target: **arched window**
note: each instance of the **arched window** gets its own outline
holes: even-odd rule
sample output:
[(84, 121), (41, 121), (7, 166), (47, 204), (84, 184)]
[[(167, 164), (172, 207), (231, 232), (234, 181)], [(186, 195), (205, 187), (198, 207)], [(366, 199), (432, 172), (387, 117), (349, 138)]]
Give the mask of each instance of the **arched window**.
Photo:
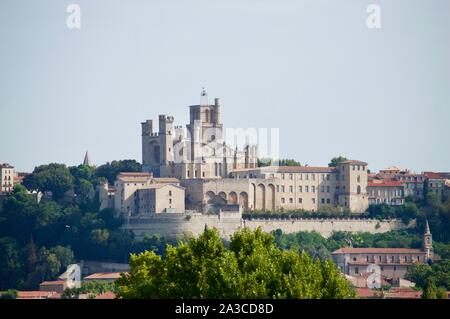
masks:
[(361, 194), (361, 188), (359, 184), (357, 187), (357, 194)]

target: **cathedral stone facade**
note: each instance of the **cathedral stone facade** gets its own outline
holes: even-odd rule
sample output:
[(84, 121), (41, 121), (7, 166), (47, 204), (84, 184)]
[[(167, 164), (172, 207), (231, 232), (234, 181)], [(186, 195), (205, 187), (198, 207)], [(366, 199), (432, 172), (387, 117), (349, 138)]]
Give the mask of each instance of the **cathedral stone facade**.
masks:
[(158, 177), (174, 177), (180, 179), (211, 179), (226, 178), (233, 170), (243, 168), (255, 168), (257, 160), (256, 155), (256, 146), (247, 144), (241, 152), (232, 148), (224, 142), (222, 137), (223, 127), (220, 118), (220, 99), (216, 98), (213, 106), (208, 103), (206, 92), (203, 91), (200, 105), (190, 105), (190, 121), (185, 130), (180, 126), (174, 126), (174, 117), (165, 115), (159, 115), (159, 125), (158, 132), (153, 132), (153, 120), (148, 120), (142, 123), (142, 155), (143, 171), (149, 172)]

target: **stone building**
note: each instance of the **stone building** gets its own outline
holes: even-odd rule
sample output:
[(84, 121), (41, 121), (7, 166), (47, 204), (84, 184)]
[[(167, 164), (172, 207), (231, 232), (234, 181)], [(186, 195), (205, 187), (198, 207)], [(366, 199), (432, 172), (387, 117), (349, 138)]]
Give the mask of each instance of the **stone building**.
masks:
[(369, 182), (367, 187), (370, 205), (378, 204), (397, 205), (403, 205), (405, 196), (405, 186), (403, 183), (396, 181), (382, 181), (375, 181)]
[(109, 185), (107, 181), (103, 181), (98, 187), (99, 197), (100, 206), (99, 209), (102, 210), (107, 208), (111, 208), (114, 209), (115, 207), (115, 188), (113, 185)]
[(340, 270), (346, 275), (355, 277), (362, 276), (366, 276), (368, 272), (368, 267), (374, 264), (380, 267), (382, 278), (394, 285), (398, 285), (400, 279), (403, 279), (406, 273), (412, 265), (419, 263), (424, 264), (431, 260), (432, 261), (434, 257), (432, 241), (432, 236), (427, 221), (423, 238), (422, 249), (396, 248), (340, 248), (332, 253), (332, 258)]
[(404, 198), (408, 197), (414, 200), (422, 200), (424, 197), (424, 184), (426, 179), (426, 175), (413, 173), (406, 169), (400, 169), (396, 167), (390, 167), (379, 171), (379, 173), (369, 176), (369, 183), (386, 182), (400, 182), (403, 186), (402, 193)]
[(0, 162), (0, 193), (8, 193), (12, 191), (13, 190), (15, 173), (14, 168), (14, 167), (6, 163), (2, 164)]
[[(133, 216), (141, 214), (151, 214), (174, 211), (179, 212), (184, 212), (185, 208), (185, 195), (184, 188), (180, 186), (179, 180), (174, 178), (155, 178), (151, 173), (120, 173), (116, 180), (114, 190), (114, 207), (117, 212), (127, 216)], [(103, 194), (105, 194), (105, 186), (103, 186)], [(101, 196), (101, 201), (106, 199)]]
[(241, 152), (232, 148), (223, 141), (222, 131), (223, 127), (220, 117), (221, 111), (220, 99), (216, 98), (214, 104), (210, 105), (205, 90), (201, 95), (200, 105), (190, 105), (190, 122), (186, 126), (186, 131), (180, 126), (173, 126), (174, 117), (165, 115), (159, 115), (159, 125), (158, 132), (153, 132), (153, 120), (148, 120), (142, 123), (142, 155), (143, 171), (150, 172), (155, 176), (174, 177), (180, 179), (196, 179), (225, 178), (233, 169), (242, 168), (256, 168), (256, 146), (247, 144)]
[(425, 180), (427, 192), (436, 194), (440, 200), (442, 200), (446, 199), (447, 195), (446, 190), (446, 184), (450, 179), (450, 173), (440, 172), (423, 172), (426, 177), (426, 182)]
[(355, 212), (364, 212), (368, 205), (367, 187), (367, 163), (355, 160), (343, 161), (336, 167), (281, 166), (277, 166), (235, 170), (230, 175), (231, 179), (230, 183), (233, 184), (233, 180), (248, 180), (250, 187), (248, 193), (250, 197), (249, 206), (243, 208), (267, 210), (293, 210), (300, 209), (312, 211), (316, 211), (325, 206), (340, 206), (344, 209)]
[(243, 210), (261, 210), (265, 211), (286, 210), (301, 210), (318, 211), (325, 206), (339, 206), (344, 210), (355, 212), (364, 212), (368, 206), (367, 181), (367, 163), (359, 161), (352, 160), (339, 163), (337, 168), (323, 167), (265, 167), (250, 169), (243, 169), (233, 170), (228, 178), (195, 180), (182, 180), (182, 184), (186, 189), (187, 203), (192, 210), (207, 211), (212, 207), (216, 207), (239, 204)]

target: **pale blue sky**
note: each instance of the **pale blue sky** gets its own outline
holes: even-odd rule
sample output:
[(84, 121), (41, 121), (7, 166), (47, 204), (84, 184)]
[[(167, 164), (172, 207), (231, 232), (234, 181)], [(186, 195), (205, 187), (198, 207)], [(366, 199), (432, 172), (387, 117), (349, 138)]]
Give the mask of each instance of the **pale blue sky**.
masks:
[[(222, 97), (222, 121), (228, 127), (280, 127), (281, 155), (311, 165), (326, 165), (332, 156), (341, 155), (367, 161), (372, 171), (395, 164), (414, 170), (450, 171), (450, 0), (416, 1), (411, 0), (379, 1), (374, 0), (308, 1), (267, 1), (220, 0), (196, 1), (28, 0), (0, 0), (0, 162), (9, 162), (21, 171), (30, 171), (37, 165), (56, 161), (72, 165), (82, 162), (85, 150), (89, 150), (93, 162), (99, 164), (116, 159), (133, 158), (141, 162), (140, 122), (163, 113), (173, 115), (178, 126), (188, 122), (188, 105), (198, 103), (201, 86), (206, 87), (210, 97)], [(82, 23), (80, 31), (66, 28), (66, 8), (71, 2), (81, 5)], [(372, 3), (381, 4), (382, 29), (372, 30), (366, 27), (366, 7)]]

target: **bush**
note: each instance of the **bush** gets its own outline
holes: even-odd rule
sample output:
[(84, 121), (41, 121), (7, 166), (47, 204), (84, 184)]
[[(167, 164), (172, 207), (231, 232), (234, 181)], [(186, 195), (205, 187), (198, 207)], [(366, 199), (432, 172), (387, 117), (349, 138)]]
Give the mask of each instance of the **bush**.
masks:
[(18, 294), (17, 290), (16, 290), (11, 289), (6, 291), (0, 292), (0, 299), (17, 299), (18, 295)]

